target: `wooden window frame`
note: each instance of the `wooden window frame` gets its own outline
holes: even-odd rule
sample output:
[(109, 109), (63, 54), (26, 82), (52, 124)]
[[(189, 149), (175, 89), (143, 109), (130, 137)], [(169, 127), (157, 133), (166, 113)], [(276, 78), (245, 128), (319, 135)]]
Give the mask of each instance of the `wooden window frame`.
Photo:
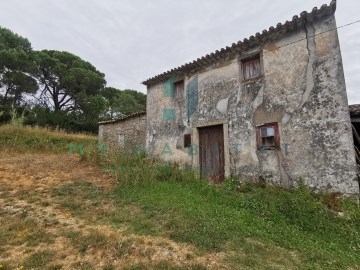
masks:
[[(184, 98), (185, 86), (185, 81), (183, 80), (177, 80), (179, 81), (175, 81), (173, 85), (173, 90), (174, 88), (173, 92), (174, 94), (173, 98), (176, 99), (182, 99)], [(183, 85), (181, 93), (179, 94), (176, 87), (177, 85), (181, 84)]]
[(184, 137), (184, 148), (192, 147), (191, 146), (191, 134), (185, 134)]
[[(252, 56), (241, 59), (241, 65), (240, 63), (241, 69), (241, 81), (244, 82), (253, 81), (258, 79), (262, 77), (263, 75), (262, 59), (262, 55), (259, 53), (253, 55)], [(260, 60), (259, 61), (259, 74), (256, 76), (250, 78), (246, 78), (244, 73), (245, 71), (245, 67), (244, 67), (247, 62), (255, 60), (256, 59)]]
[[(257, 148), (258, 150), (269, 149), (276, 149), (280, 148), (280, 139), (279, 128), (279, 124), (276, 122), (272, 123), (268, 123), (257, 127)], [(274, 145), (270, 146), (266, 146), (262, 145), (262, 141), (261, 130), (263, 128), (267, 128), (269, 127), (273, 127), (274, 129)]]

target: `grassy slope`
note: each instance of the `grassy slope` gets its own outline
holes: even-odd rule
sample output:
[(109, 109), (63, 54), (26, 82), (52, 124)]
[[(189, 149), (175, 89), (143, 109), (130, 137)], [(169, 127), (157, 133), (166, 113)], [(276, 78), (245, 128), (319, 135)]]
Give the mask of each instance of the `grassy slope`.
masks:
[(69, 151), (69, 147), (72, 142), (75, 145), (83, 144), (84, 148), (91, 145), (95, 145), (97, 141), (97, 137), (83, 134), (70, 134), (60, 131), (54, 131), (49, 129), (41, 128), (26, 127), (7, 125), (0, 125), (0, 150), (3, 151), (30, 152), (41, 152), (62, 153)]
[[(186, 184), (161, 182), (149, 184), (135, 188), (123, 188), (118, 190), (119, 205), (125, 205), (131, 203), (140, 204), (143, 214), (136, 217), (132, 220), (133, 230), (137, 232), (155, 234), (165, 234), (176, 240), (191, 243), (208, 250), (223, 251), (232, 254), (228, 258), (233, 267), (240, 265), (240, 269), (245, 267), (267, 268), (262, 264), (261, 255), (270, 256), (272, 252), (276, 253), (275, 246), (296, 252), (300, 256), (289, 263), (302, 269), (339, 269), (353, 265), (359, 265), (360, 261), (358, 254), (360, 245), (359, 233), (360, 229), (360, 220), (359, 211), (355, 210), (352, 216), (343, 219), (325, 208), (323, 204), (317, 201), (304, 189), (292, 192), (271, 188), (255, 188), (244, 193), (227, 192), (220, 188), (205, 185), (201, 183)], [(260, 246), (253, 245), (250, 240), (260, 241)], [(283, 251), (281, 256), (290, 255)], [(243, 253), (248, 256), (238, 256)], [(279, 258), (284, 263), (285, 258)]]
[[(175, 167), (139, 157), (131, 158), (118, 155), (114, 157), (108, 156), (100, 160), (99, 166), (104, 166), (112, 169), (119, 183), (118, 187), (105, 193), (101, 193), (90, 185), (66, 184), (55, 192), (63, 207), (67, 207), (72, 214), (85, 219), (91, 214), (91, 221), (109, 224), (136, 234), (168, 237), (176, 241), (193, 244), (204, 252), (223, 252), (229, 269), (360, 269), (360, 211), (355, 204), (349, 201), (340, 201), (336, 207), (344, 211), (345, 215), (341, 216), (325, 207), (324, 201), (337, 205), (337, 200), (328, 195), (313, 196), (304, 187), (292, 192), (272, 187), (257, 187), (244, 184), (236, 191), (229, 190), (233, 185), (221, 187), (210, 186), (190, 173), (184, 173)], [(37, 131), (11, 127), (0, 127), (0, 145), (8, 150), (15, 149), (19, 151), (34, 150), (38, 151), (62, 149), (68, 152), (68, 143), (73, 142), (94, 144), (94, 138), (81, 137)], [(91, 207), (81, 202), (90, 200), (96, 203), (104, 201), (114, 202), (116, 208), (105, 215), (93, 211)], [(131, 269), (152, 269), (145, 265), (135, 266)], [(168, 266), (156, 269), (170, 269)]]

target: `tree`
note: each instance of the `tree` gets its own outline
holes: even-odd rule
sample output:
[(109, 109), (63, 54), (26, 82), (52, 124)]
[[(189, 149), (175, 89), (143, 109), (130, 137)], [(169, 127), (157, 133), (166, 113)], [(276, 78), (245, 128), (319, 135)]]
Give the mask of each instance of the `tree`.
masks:
[(124, 116), (129, 115), (136, 112), (143, 111), (146, 109), (146, 95), (137, 91), (128, 89), (124, 90), (119, 90), (115, 88), (111, 87), (106, 87), (101, 90), (101, 94), (107, 101), (107, 109), (105, 118), (109, 118), (112, 119)]
[(31, 59), (31, 44), (27, 39), (20, 36), (5, 28), (0, 27), (0, 87), (2, 94), (2, 104), (12, 103), (14, 105), (19, 105), (22, 99), (24, 93), (34, 94), (37, 90), (37, 83), (32, 77), (35, 67)]
[(24, 93), (31, 94), (35, 94), (38, 88), (36, 80), (31, 75), (34, 70), (34, 66), (31, 60), (29, 55), (23, 51), (18, 50), (14, 49), (8, 50), (0, 50), (0, 87), (3, 93), (3, 97), (2, 99), (5, 104), (10, 101), (15, 105), (19, 105)]
[(115, 107), (117, 102), (118, 97), (120, 90), (117, 89), (112, 87), (105, 87), (105, 88), (101, 90), (101, 96), (105, 98), (107, 107), (104, 118), (107, 119), (113, 119), (119, 117), (120, 117), (124, 114), (122, 113), (117, 111)]
[(10, 30), (2, 27), (0, 25), (0, 50), (3, 50), (14, 49), (26, 52), (31, 52), (32, 50), (31, 44), (28, 39), (22, 37), (14, 33)]
[(79, 102), (80, 102), (79, 106), (81, 109), (81, 111), (77, 113), (73, 113), (74, 118), (78, 120), (79, 125), (79, 129), (93, 132), (97, 132), (98, 128), (98, 123), (101, 119), (102, 121), (101, 116), (105, 111), (107, 107), (107, 102), (103, 97), (99, 95), (95, 95), (89, 96), (83, 93), (78, 94), (84, 96), (78, 98)]
[[(142, 94), (132, 90), (124, 90), (119, 93), (119, 96), (115, 105), (115, 109), (120, 112), (121, 112), (126, 115), (129, 115), (136, 112), (143, 111), (145, 110), (146, 102), (146, 100), (144, 104), (141, 100), (138, 99), (138, 95), (136, 94)], [(141, 95), (145, 96), (144, 94)]]
[(67, 52), (43, 50), (34, 54), (34, 58), (37, 65), (38, 72), (37, 76), (41, 89), (38, 98), (41, 103), (51, 109), (57, 111), (59, 110), (72, 111), (78, 110), (80, 105), (82, 104), (80, 98), (85, 96), (78, 93), (83, 93), (87, 96), (96, 95), (105, 86), (106, 82), (104, 78), (104, 74), (96, 70), (96, 68), (89, 63), (77, 56)]
[(28, 124), (45, 126), (60, 127), (68, 130), (97, 132), (97, 122), (104, 119), (121, 117), (139, 111), (145, 110), (147, 95), (128, 89), (122, 91), (111, 87), (106, 87), (105, 75), (97, 70), (94, 66), (75, 55), (68, 52), (51, 50), (33, 51), (29, 41), (7, 29), (0, 27), (0, 113), (0, 121), (4, 122), (16, 119), (14, 112), (21, 114), (21, 120)]

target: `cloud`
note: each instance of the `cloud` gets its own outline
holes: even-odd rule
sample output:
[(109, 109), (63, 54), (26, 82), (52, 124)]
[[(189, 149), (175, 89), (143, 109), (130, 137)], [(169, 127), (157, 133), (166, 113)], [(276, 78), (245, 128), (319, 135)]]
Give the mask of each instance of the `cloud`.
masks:
[[(140, 84), (143, 80), (231, 44), (286, 20), (291, 20), (293, 15), (298, 15), (304, 10), (310, 11), (315, 6), (319, 7), (325, 3), (329, 4), (330, 0), (296, 0), (285, 2), (281, 0), (268, 1), (232, 0), (219, 1), (215, 0), (179, 0), (108, 0), (104, 1), (92, 0), (34, 0), (30, 1), (16, 0), (9, 1), (1, 0), (1, 9), (0, 24), (27, 38), (32, 42), (34, 49), (52, 49), (69, 51), (90, 62), (107, 76), (108, 85), (122, 89), (130, 88), (146, 92), (146, 87)], [(358, 24), (339, 30), (347, 86), (350, 103), (360, 103), (358, 67), (360, 48), (360, 32)], [(339, 2), (336, 15), (338, 26), (360, 19), (357, 12), (360, 8), (360, 2), (353, 0)]]

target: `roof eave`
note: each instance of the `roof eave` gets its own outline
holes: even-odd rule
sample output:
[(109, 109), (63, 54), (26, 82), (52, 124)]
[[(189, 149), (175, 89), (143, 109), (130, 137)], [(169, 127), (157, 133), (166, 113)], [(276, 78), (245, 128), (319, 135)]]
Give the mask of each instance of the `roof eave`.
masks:
[(103, 125), (112, 124), (120, 122), (136, 117), (144, 115), (146, 115), (146, 111), (140, 111), (142, 112), (137, 112), (132, 114), (119, 119), (115, 119), (111, 120), (103, 121), (96, 123), (99, 125)]
[(262, 33), (256, 33), (255, 36), (250, 36), (250, 37), (226, 47), (207, 55), (185, 64), (181, 66), (170, 70), (143, 81), (142, 84), (149, 86), (166, 80), (176, 74), (184, 74), (193, 72), (198, 69), (205, 68), (213, 64), (218, 62), (225, 57), (235, 56), (240, 53), (248, 49), (252, 48), (270, 40), (278, 38), (287, 33), (298, 29), (307, 22), (311, 22), (314, 20), (320, 19), (335, 13), (337, 4), (336, 5), (336, 0), (332, 0), (329, 5), (323, 4), (319, 10), (316, 6), (310, 13), (303, 11), (300, 16), (294, 15), (291, 21), (286, 21), (284, 24), (278, 23), (276, 27), (270, 27), (269, 30), (263, 30)]

